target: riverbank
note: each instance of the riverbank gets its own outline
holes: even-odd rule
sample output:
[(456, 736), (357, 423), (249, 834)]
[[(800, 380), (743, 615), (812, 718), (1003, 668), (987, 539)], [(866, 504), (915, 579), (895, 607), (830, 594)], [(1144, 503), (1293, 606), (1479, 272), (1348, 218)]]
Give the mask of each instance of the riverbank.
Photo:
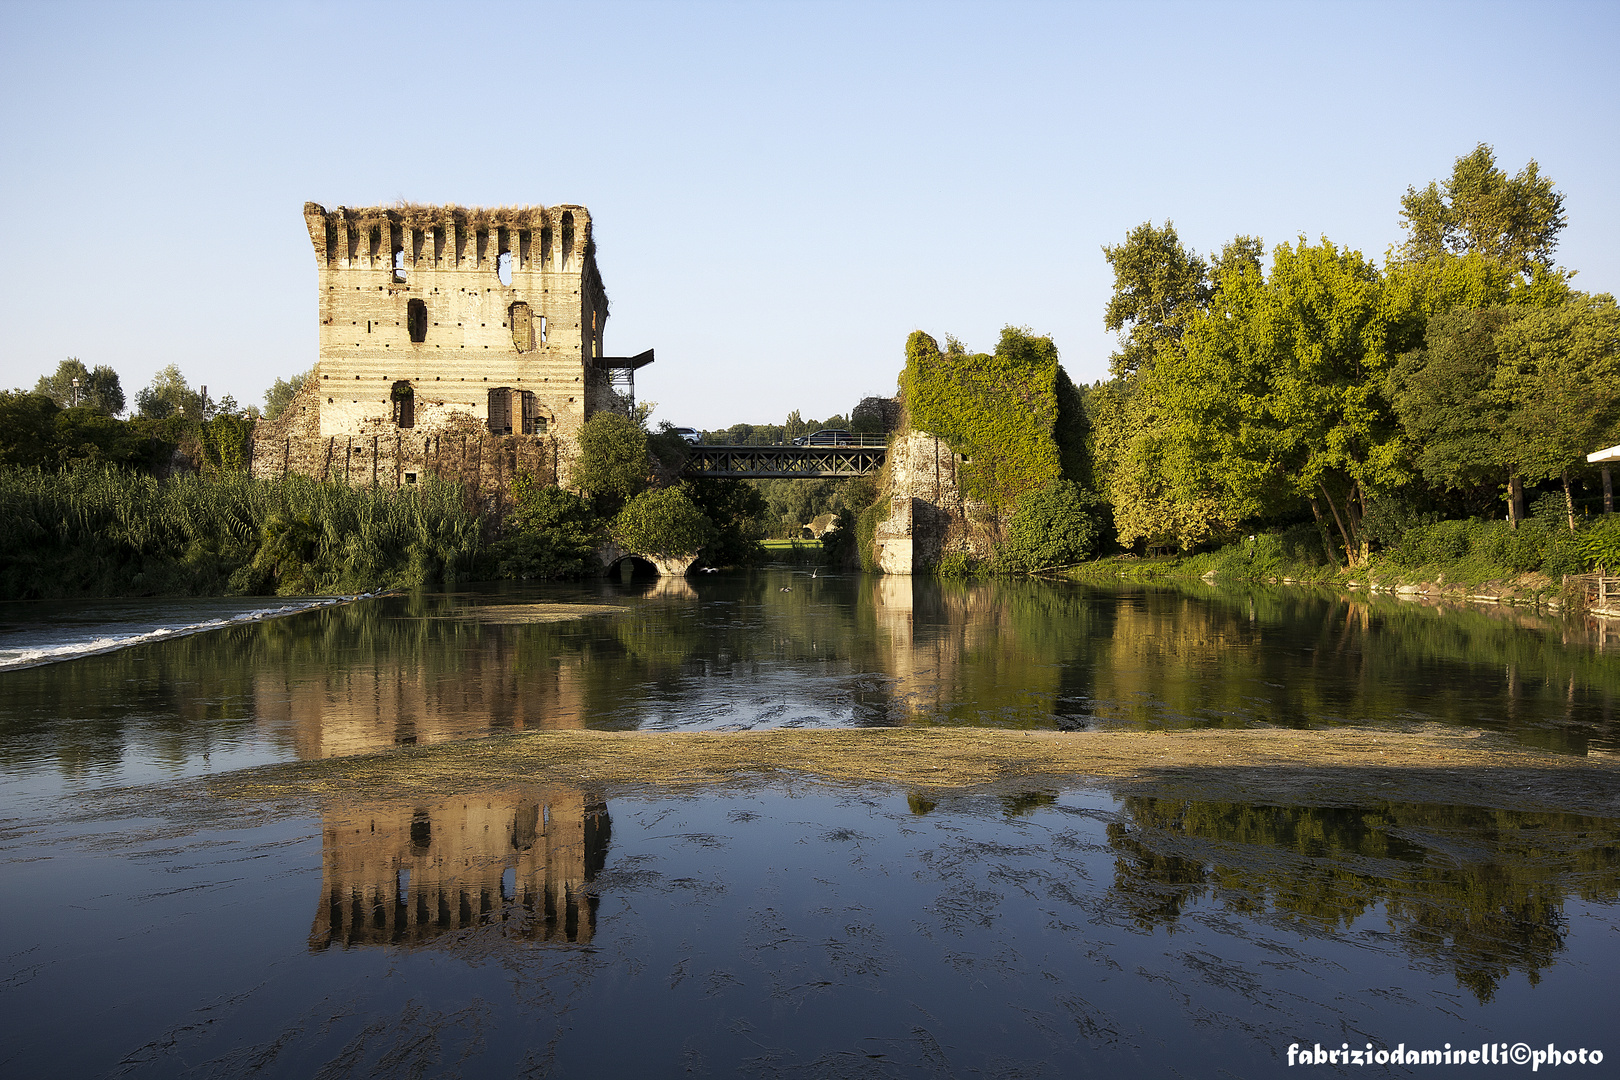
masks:
[(1122, 793), (1273, 805), (1362, 806), (1392, 803), (1444, 804), (1502, 810), (1620, 817), (1620, 757), (1605, 753), (1584, 757), (1526, 749), (1501, 735), (1428, 725), (1401, 728), (1265, 729), (1159, 732), (1035, 732), (976, 729), (836, 729), (719, 733), (547, 731), (378, 754), (250, 769), (206, 782), (207, 797), (256, 801), (312, 796), (369, 799), (397, 798), (428, 789), (442, 795), (514, 784), (563, 784), (621, 794), (658, 789), (736, 788), (795, 781), (840, 785), (885, 785), (936, 797), (958, 789), (1018, 794), (1049, 787), (1102, 786)]

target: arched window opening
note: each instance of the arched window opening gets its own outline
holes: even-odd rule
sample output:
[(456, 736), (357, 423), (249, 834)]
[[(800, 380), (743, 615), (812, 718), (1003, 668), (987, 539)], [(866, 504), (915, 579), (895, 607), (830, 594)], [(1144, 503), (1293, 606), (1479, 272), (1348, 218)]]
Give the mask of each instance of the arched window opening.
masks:
[(391, 392), (393, 419), (398, 429), (413, 428), (415, 423), (414, 410), (414, 389), (409, 381), (402, 380), (394, 383)]
[(565, 211), (561, 219), (561, 235), (560, 239), (561, 253), (561, 267), (565, 270), (569, 268), (571, 261), (574, 243), (574, 235), (575, 231), (574, 218), (571, 211)]
[(550, 261), (553, 238), (553, 230), (548, 226), (542, 228), (540, 240), (540, 262), (543, 268)]
[(509, 322), (515, 347), (520, 353), (532, 350), (535, 345), (533, 319), (528, 303), (519, 301), (512, 304), (509, 309)]
[(510, 250), (502, 250), (498, 256), (496, 265), (497, 275), (503, 286), (510, 286), (512, 282), (512, 256)]
[(425, 341), (427, 325), (427, 312), (425, 302), (418, 298), (413, 298), (408, 301), (407, 308), (407, 323), (410, 339), (413, 343), (421, 343)]
[(382, 245), (382, 235), (380, 226), (373, 225), (369, 230), (367, 254), (368, 264), (371, 268), (377, 268), (377, 260), (381, 257)]

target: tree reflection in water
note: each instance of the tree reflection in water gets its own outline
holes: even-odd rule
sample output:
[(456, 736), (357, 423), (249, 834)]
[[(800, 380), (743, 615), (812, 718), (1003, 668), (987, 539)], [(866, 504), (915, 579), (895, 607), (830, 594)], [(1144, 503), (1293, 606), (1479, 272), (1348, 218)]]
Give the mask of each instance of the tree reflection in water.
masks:
[(1470, 807), (1391, 804), (1372, 809), (1268, 806), (1130, 796), (1122, 799), (1123, 818), (1108, 827), (1108, 842), (1116, 853), (1113, 892), (1139, 927), (1172, 929), (1190, 906), (1206, 898), (1247, 917), (1275, 916), (1311, 933), (1345, 930), (1378, 907), (1405, 950), (1422, 961), (1447, 969), (1483, 1003), (1494, 998), (1499, 982), (1517, 969), (1534, 985), (1563, 950), (1566, 931), (1564, 906), (1570, 898), (1613, 904), (1620, 893), (1620, 823), (1565, 814), (1500, 811)]

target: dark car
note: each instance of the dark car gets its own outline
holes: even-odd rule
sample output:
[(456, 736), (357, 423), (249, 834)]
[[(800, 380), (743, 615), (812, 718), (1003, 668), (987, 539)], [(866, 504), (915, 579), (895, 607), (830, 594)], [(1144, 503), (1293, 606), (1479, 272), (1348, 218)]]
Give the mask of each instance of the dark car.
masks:
[(840, 429), (821, 429), (809, 435), (796, 438), (793, 444), (803, 446), (846, 446), (854, 444), (853, 436), (849, 431)]

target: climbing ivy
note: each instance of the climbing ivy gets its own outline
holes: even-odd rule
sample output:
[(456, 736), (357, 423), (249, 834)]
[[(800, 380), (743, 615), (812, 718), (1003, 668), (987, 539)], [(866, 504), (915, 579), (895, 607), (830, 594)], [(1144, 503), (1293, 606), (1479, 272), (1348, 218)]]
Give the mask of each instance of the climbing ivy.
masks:
[(938, 436), (965, 458), (960, 473), (965, 495), (989, 504), (1000, 516), (1011, 512), (1023, 495), (1064, 479), (1086, 482), (1083, 398), (1059, 365), (1057, 348), (1050, 339), (1007, 326), (992, 354), (968, 354), (959, 343), (948, 339), (948, 348), (942, 353), (936, 340), (922, 331), (912, 332), (906, 344), (907, 361), (900, 384), (911, 427)]

